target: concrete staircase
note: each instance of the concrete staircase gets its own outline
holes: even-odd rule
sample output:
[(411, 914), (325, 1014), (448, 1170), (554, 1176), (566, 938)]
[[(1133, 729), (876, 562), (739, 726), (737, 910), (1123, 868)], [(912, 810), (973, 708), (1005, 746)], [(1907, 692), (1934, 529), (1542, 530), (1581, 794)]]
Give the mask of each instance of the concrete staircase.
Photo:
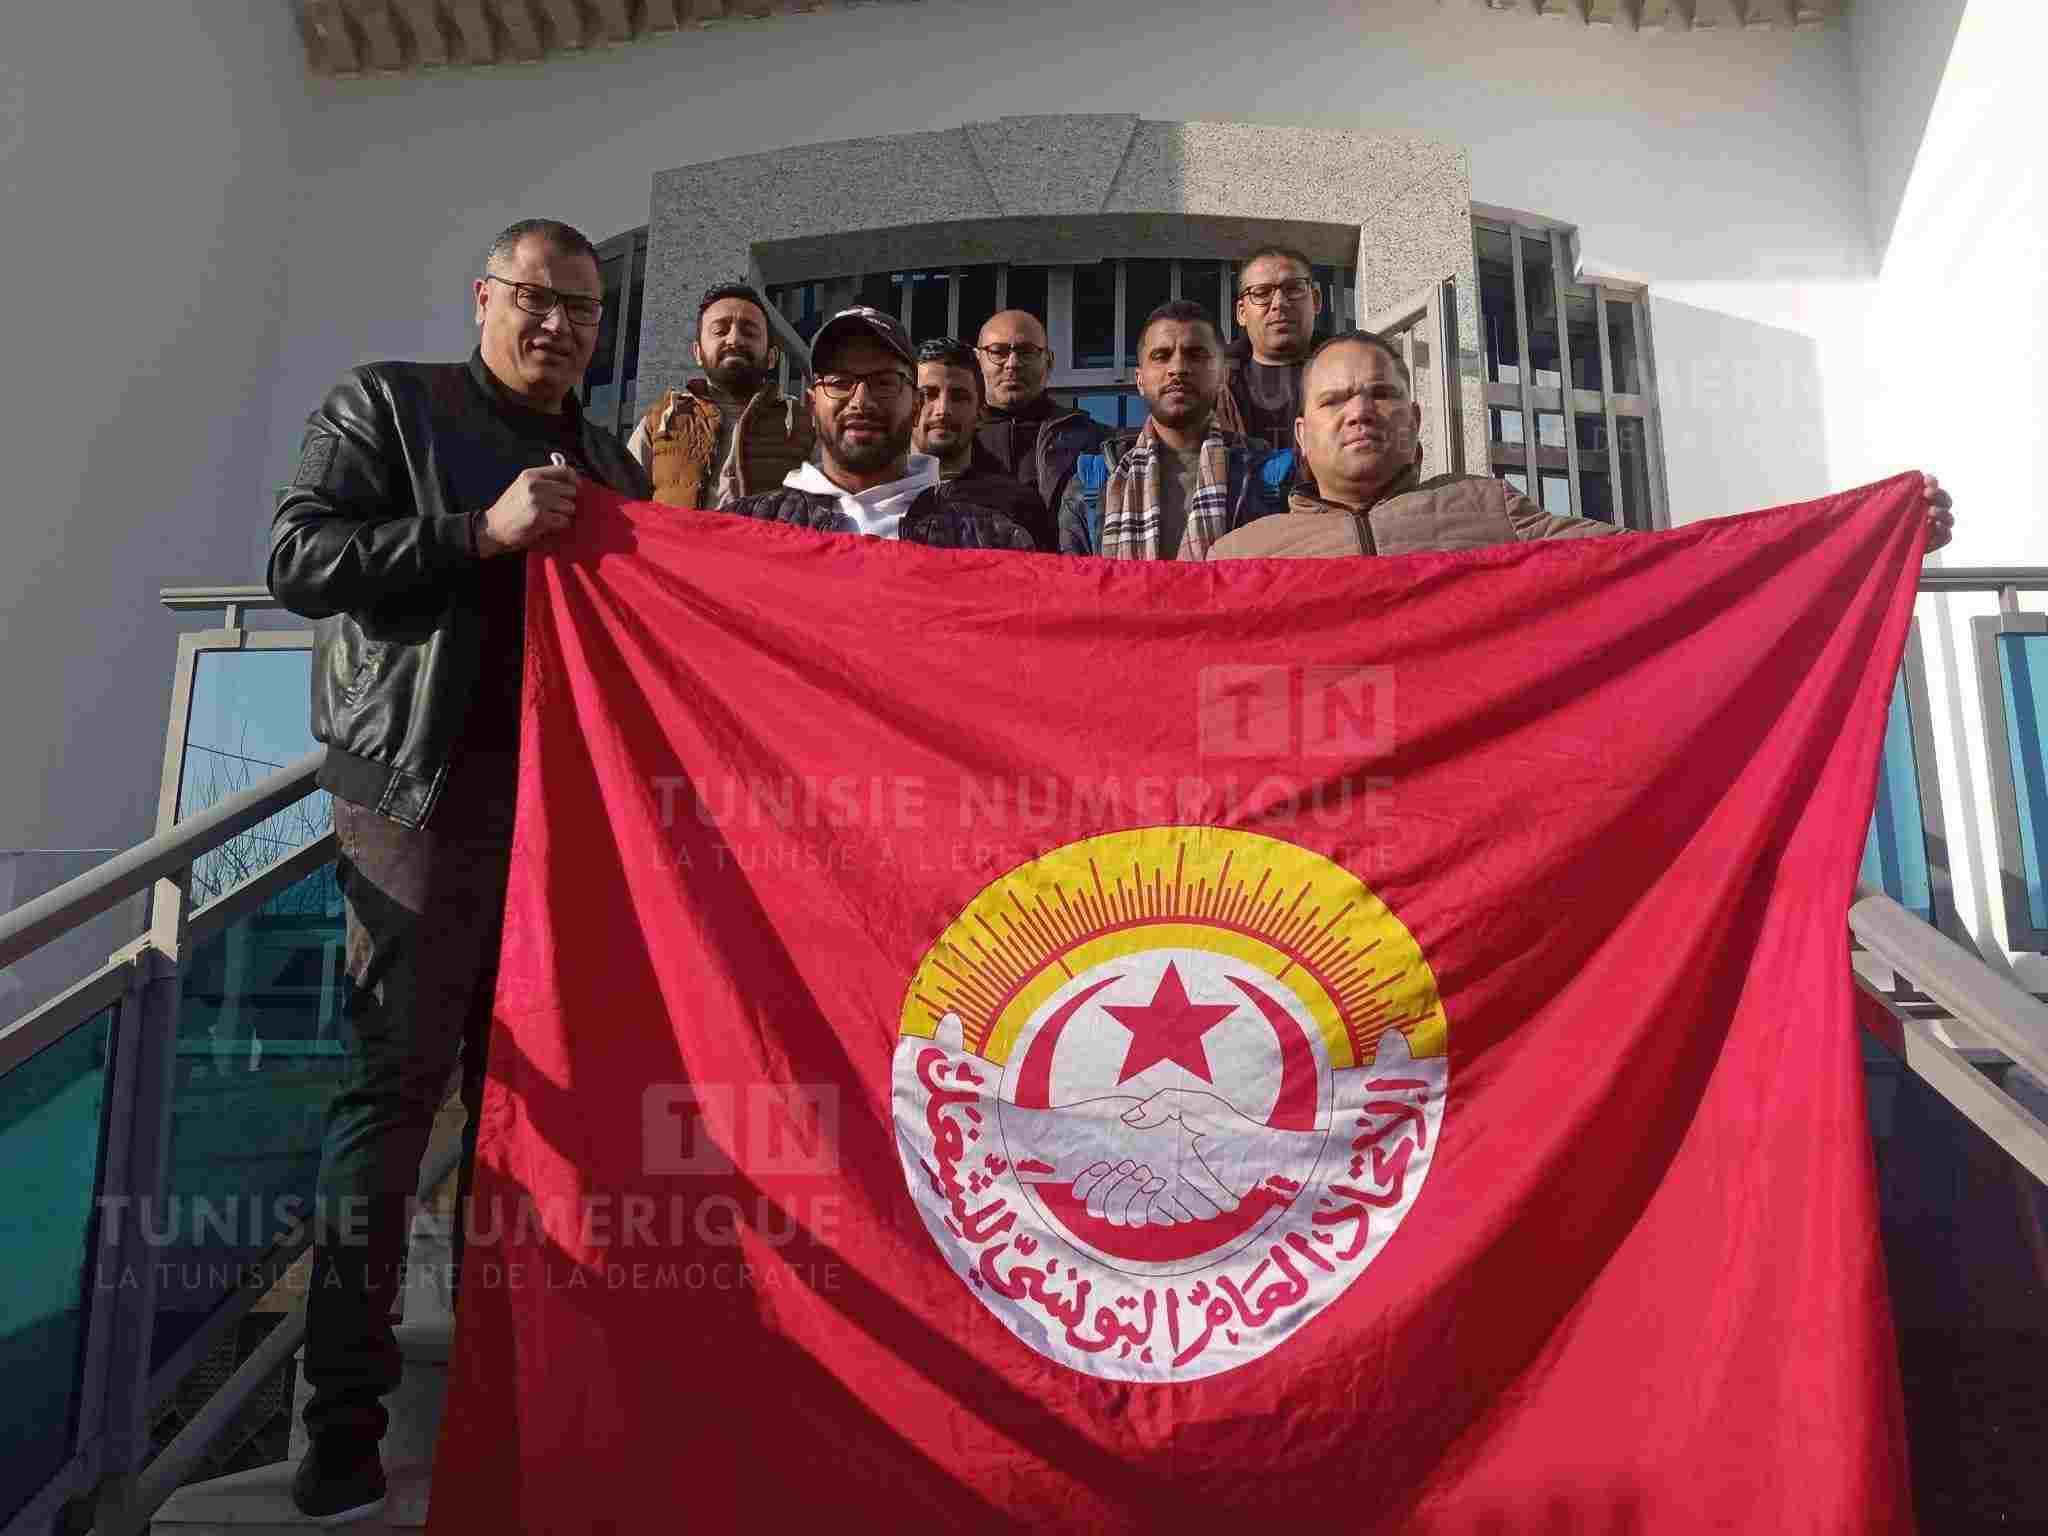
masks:
[[(381, 1448), (391, 1490), (382, 1517), (341, 1527), (353, 1536), (420, 1531), (426, 1523), (433, 1461), (445, 1397), (453, 1324), (446, 1282), (449, 1271), (449, 1217), (424, 1210), (416, 1221), (409, 1240), (409, 1274), (397, 1336), (405, 1361), (401, 1385), (387, 1401), (392, 1421)], [(298, 1513), (290, 1499), (291, 1478), (307, 1444), (301, 1414), (310, 1392), (301, 1374), (294, 1404), (290, 1455), (285, 1462), (185, 1486), (164, 1503), (152, 1522), (150, 1531), (168, 1536), (280, 1536), (319, 1528), (318, 1523)]]

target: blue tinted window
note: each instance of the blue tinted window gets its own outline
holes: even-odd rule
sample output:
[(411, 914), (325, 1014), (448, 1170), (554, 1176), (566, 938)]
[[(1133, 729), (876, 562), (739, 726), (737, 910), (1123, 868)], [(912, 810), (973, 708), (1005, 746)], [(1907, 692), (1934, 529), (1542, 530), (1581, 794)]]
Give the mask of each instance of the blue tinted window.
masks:
[(253, 1265), (286, 1230), (292, 1209), (311, 1206), (327, 1107), (345, 1065), (341, 1011), (344, 928), (342, 900), (330, 862), (200, 944), (181, 962), (165, 1223), (153, 1256), (160, 1262), (152, 1366), (159, 1369), (232, 1296), (245, 1266)]
[(1881, 888), (1894, 900), (1931, 923), (1934, 919), (1917, 765), (1913, 745), (1910, 711), (1902, 672), (1895, 682), (1886, 728), (1876, 803), (1859, 876), (1861, 883)]
[[(177, 812), (181, 821), (301, 758), (314, 749), (309, 720), (311, 652), (298, 649), (205, 650), (196, 657)], [(329, 799), (323, 792), (296, 803), (199, 858), (193, 868), (193, 902), (202, 905), (328, 829)]]
[(1130, 391), (1077, 391), (1073, 397), (1073, 407), (1081, 410), (1106, 427), (1122, 431), (1137, 431), (1147, 419), (1149, 411), (1142, 396)]
[(1116, 366), (1115, 316), (1116, 312), (1116, 264), (1105, 260), (1075, 265), (1073, 269), (1073, 367), (1077, 369), (1107, 369)]
[(1075, 406), (1106, 427), (1115, 428), (1120, 427), (1119, 408), (1119, 396), (1113, 392), (1088, 392), (1075, 395)]
[(2043, 735), (2048, 723), (2048, 635), (2007, 633), (1998, 636), (2002, 694), (2021, 845), (2022, 874), (2026, 885), (2029, 924), (2036, 930), (2048, 929), (2048, 899), (2044, 899), (2043, 849), (2048, 843), (2048, 738)]

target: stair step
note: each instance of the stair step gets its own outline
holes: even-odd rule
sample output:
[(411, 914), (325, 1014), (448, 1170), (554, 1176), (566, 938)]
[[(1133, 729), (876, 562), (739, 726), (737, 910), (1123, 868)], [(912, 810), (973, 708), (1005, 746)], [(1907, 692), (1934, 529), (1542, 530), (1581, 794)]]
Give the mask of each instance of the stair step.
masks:
[[(453, 1321), (446, 1295), (448, 1221), (423, 1212), (410, 1233), (410, 1269), (404, 1301), (406, 1320), (394, 1329), (404, 1365), (400, 1386), (385, 1399), (391, 1422), (381, 1448), (391, 1490), (383, 1517), (336, 1528), (356, 1536), (418, 1530), (424, 1527), (453, 1339)], [(304, 1378), (302, 1351), (288, 1459), (263, 1468), (186, 1485), (165, 1502), (151, 1524), (151, 1532), (180, 1536), (264, 1536), (322, 1528), (293, 1508), (290, 1483), (306, 1447), (302, 1413), (311, 1391)]]
[[(152, 1536), (282, 1536), (322, 1528), (295, 1509), (289, 1496), (294, 1464), (284, 1462), (187, 1486), (168, 1500), (151, 1523)], [(382, 1517), (335, 1528), (355, 1536), (385, 1536), (389, 1533), (419, 1531), (426, 1523), (431, 1469), (423, 1464), (391, 1469), (389, 1501)]]
[[(385, 1443), (386, 1465), (426, 1458), (437, 1436), (453, 1335), (453, 1321), (443, 1318), (399, 1324), (394, 1332), (405, 1361), (405, 1374), (398, 1389), (385, 1401), (392, 1421)], [(311, 1394), (300, 1353), (287, 1456), (295, 1463), (309, 1447), (302, 1414)]]

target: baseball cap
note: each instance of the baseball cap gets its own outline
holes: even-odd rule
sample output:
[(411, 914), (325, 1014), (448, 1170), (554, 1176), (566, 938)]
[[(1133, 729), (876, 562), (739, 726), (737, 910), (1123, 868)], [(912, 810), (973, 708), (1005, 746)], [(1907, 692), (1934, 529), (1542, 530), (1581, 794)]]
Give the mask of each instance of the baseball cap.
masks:
[(914, 371), (917, 365), (916, 355), (907, 332), (895, 317), (871, 307), (857, 306), (839, 312), (831, 317), (812, 338), (811, 347), (813, 359), (828, 351), (833, 344), (852, 335), (867, 335), (878, 341)]

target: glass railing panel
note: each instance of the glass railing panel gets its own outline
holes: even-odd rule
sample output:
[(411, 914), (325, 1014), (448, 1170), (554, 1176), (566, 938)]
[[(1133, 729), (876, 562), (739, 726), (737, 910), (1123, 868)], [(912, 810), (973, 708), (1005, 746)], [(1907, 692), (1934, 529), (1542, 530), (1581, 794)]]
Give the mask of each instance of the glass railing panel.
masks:
[(1913, 728), (1903, 668), (1895, 681), (1884, 740), (1877, 796), (1859, 877), (1862, 883), (1881, 888), (1894, 900), (1930, 923), (1935, 920)]
[[(201, 651), (195, 659), (176, 816), (181, 821), (305, 756), (315, 748), (309, 721), (311, 653), (303, 648)], [(201, 906), (329, 829), (332, 803), (322, 792), (305, 798), (201, 857), (193, 864), (192, 904)]]
[(341, 1070), (342, 903), (331, 862), (195, 948), (182, 972), (165, 1205), (153, 1242), (162, 1246), (152, 1368), (160, 1368), (254, 1272), (254, 1268), (312, 1200), (325, 1110)]
[(2048, 635), (2010, 632), (1998, 635), (1998, 655), (2005, 724), (2018, 825), (2021, 866), (2030, 924), (2038, 932), (2048, 928), (2048, 890), (2044, 890), (2043, 854), (2048, 845)]
[(103, 1106), (115, 1008), (110, 1008), (0, 1076), (0, 1228), (9, 1236), (6, 1264), (0, 1268), (0, 1456), (0, 1525), (4, 1525), (70, 1459), (79, 1411), (87, 1307), (97, 1277), (92, 1274), (95, 1198), (102, 1158)]

